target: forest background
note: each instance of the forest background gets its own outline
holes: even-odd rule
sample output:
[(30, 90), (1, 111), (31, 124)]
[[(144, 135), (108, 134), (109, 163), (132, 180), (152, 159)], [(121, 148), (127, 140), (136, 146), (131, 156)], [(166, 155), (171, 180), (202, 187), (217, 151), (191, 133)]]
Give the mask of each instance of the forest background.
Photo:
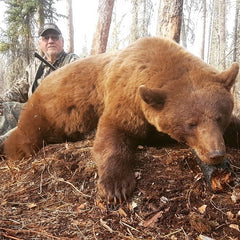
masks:
[(234, 61), (239, 61), (240, 22), (239, 17), (240, 0), (93, 0), (89, 1), (67, 0), (28, 0), (24, 1), (12, 0), (0, 0), (1, 9), (3, 9), (0, 18), (1, 22), (0, 35), (0, 93), (11, 86), (22, 75), (25, 68), (31, 61), (33, 57), (33, 52), (36, 51), (37, 35), (38, 30), (41, 24), (50, 21), (57, 23), (62, 30), (65, 41), (65, 50), (71, 52), (75, 52), (82, 58), (94, 54), (123, 48), (135, 41), (136, 39), (147, 36), (153, 36), (168, 37), (173, 39), (208, 63), (215, 66), (219, 69), (223, 69), (229, 66)]

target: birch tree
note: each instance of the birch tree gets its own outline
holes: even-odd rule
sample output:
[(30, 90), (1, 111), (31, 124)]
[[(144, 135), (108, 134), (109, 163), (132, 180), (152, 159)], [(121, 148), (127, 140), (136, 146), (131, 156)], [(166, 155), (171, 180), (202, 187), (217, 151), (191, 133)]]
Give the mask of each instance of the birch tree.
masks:
[(68, 28), (68, 52), (74, 52), (74, 34), (73, 19), (72, 4), (72, 0), (67, 0), (67, 14), (68, 22), (67, 20)]

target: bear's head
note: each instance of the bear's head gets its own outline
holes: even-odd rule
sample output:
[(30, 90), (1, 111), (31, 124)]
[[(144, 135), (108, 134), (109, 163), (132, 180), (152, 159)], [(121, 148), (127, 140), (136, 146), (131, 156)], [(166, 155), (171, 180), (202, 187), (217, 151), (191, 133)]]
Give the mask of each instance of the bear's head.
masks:
[(139, 92), (142, 100), (142, 110), (148, 122), (155, 126), (158, 131), (167, 134), (177, 141), (184, 143), (191, 147), (202, 161), (208, 164), (219, 164), (223, 159), (226, 151), (223, 136), (225, 130), (230, 122), (233, 106), (233, 99), (230, 90), (235, 81), (239, 69), (238, 64), (234, 64), (227, 70), (217, 74), (213, 77), (195, 82), (186, 78), (180, 81), (174, 81), (160, 88), (149, 88), (145, 86), (139, 86)]

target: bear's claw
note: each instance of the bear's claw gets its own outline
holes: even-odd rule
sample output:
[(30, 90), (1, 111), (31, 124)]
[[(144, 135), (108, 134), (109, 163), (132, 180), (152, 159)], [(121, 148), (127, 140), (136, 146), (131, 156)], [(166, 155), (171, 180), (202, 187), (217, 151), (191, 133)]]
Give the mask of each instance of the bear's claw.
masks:
[(130, 196), (133, 191), (134, 191), (136, 183), (134, 176), (129, 175), (124, 177), (120, 178), (120, 180), (116, 180), (116, 178), (108, 177), (100, 178), (98, 182), (98, 190), (99, 194), (102, 198), (106, 199), (108, 203), (114, 202), (113, 203), (115, 204), (120, 203), (120, 204), (127, 199), (127, 196)]

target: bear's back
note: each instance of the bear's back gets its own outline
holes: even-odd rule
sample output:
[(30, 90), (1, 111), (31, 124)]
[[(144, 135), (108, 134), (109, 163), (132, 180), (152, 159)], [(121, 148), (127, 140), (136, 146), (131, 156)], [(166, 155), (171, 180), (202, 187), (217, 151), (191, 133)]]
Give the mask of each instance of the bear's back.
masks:
[(160, 88), (166, 91), (174, 97), (179, 92), (188, 91), (195, 88), (203, 87), (207, 80), (211, 81), (218, 72), (199, 58), (193, 55), (171, 40), (154, 37), (140, 39), (119, 53), (117, 57), (112, 60), (108, 67), (105, 82), (105, 111), (111, 120), (115, 118), (120, 120), (124, 118), (119, 124), (123, 128), (128, 128), (137, 133), (140, 125), (142, 129), (146, 123), (142, 111), (142, 102), (138, 90), (142, 84), (150, 88)]
[(119, 53), (118, 57), (112, 60), (109, 76), (109, 84), (108, 89), (113, 89), (114, 85), (121, 86), (128, 84), (132, 85), (134, 83), (138, 87), (144, 84), (149, 84), (149, 87), (160, 87), (172, 80), (178, 79), (179, 80), (186, 75), (194, 75), (193, 79), (195, 79), (198, 74), (214, 75), (220, 72), (216, 70), (216, 69), (209, 65), (199, 58), (195, 56), (173, 41), (168, 39), (155, 37), (149, 37), (140, 39)]

